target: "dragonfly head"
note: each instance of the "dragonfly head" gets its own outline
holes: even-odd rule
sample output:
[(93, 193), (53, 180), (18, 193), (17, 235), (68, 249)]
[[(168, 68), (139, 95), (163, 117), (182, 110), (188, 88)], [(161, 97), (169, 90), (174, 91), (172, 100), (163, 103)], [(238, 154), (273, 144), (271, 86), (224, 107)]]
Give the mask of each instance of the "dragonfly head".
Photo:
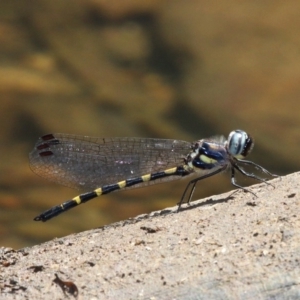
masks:
[(225, 146), (228, 152), (233, 156), (238, 159), (240, 158), (244, 158), (250, 153), (253, 148), (254, 144), (254, 142), (253, 138), (244, 131), (240, 130), (236, 130), (229, 133), (228, 139), (226, 142)]

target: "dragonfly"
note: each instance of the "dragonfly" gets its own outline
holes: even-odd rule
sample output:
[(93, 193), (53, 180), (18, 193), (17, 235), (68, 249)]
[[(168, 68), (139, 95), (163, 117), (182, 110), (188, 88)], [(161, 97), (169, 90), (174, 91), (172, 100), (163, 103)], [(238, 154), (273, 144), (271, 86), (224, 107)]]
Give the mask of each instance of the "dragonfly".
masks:
[(236, 182), (236, 171), (247, 177), (269, 184), (266, 179), (244, 170), (243, 166), (251, 166), (272, 177), (279, 177), (261, 166), (244, 158), (253, 150), (254, 142), (253, 137), (242, 130), (233, 130), (229, 135), (227, 139), (223, 136), (218, 136), (193, 142), (169, 139), (124, 137), (116, 138), (102, 138), (58, 133), (45, 135), (39, 138), (34, 147), (33, 151), (29, 154), (30, 166), (35, 173), (47, 179), (69, 187), (88, 191), (49, 209), (35, 217), (35, 221), (47, 221), (79, 205), (102, 195), (121, 190), (125, 190), (174, 180), (194, 175), (196, 177), (188, 183), (178, 204), (178, 212), (184, 202), (190, 203), (197, 183), (199, 181), (217, 174), (229, 169), (231, 173), (231, 185), (257, 196), (251, 191)]

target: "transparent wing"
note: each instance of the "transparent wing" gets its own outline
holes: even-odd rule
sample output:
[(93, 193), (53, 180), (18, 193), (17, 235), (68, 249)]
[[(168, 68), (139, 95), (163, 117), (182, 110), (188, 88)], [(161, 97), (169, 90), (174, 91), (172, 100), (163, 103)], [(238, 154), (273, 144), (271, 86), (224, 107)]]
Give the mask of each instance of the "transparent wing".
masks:
[[(191, 151), (191, 143), (183, 141), (164, 139), (134, 138), (102, 138), (61, 134), (50, 134), (39, 138), (33, 150), (29, 156), (31, 169), (37, 174), (50, 180), (73, 188), (91, 190), (104, 185), (113, 184), (119, 181), (161, 171), (184, 164), (183, 158)], [(167, 181), (176, 179), (181, 177), (175, 176), (169, 176), (159, 181)], [(149, 181), (132, 187), (147, 185), (158, 182)]]

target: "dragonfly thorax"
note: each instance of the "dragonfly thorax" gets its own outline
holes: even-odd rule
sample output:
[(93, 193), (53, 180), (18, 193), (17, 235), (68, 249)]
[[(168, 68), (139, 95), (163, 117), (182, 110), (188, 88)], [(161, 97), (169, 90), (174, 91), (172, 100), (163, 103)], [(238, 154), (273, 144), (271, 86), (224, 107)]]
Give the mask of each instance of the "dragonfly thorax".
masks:
[(200, 140), (193, 145), (192, 148), (193, 149), (185, 159), (186, 166), (186, 170), (190, 172), (197, 172), (207, 170), (211, 170), (219, 166), (223, 166), (228, 164), (228, 154), (226, 149), (223, 144), (215, 141), (209, 140)]

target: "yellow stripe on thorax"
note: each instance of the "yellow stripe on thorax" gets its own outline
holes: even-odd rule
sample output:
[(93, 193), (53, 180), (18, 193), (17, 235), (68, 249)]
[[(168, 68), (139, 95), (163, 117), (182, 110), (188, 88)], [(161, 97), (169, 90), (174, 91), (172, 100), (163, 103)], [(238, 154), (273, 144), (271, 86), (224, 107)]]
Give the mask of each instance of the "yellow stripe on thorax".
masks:
[(202, 154), (199, 158), (205, 163), (208, 164), (213, 164), (217, 162), (218, 161), (207, 156)]

